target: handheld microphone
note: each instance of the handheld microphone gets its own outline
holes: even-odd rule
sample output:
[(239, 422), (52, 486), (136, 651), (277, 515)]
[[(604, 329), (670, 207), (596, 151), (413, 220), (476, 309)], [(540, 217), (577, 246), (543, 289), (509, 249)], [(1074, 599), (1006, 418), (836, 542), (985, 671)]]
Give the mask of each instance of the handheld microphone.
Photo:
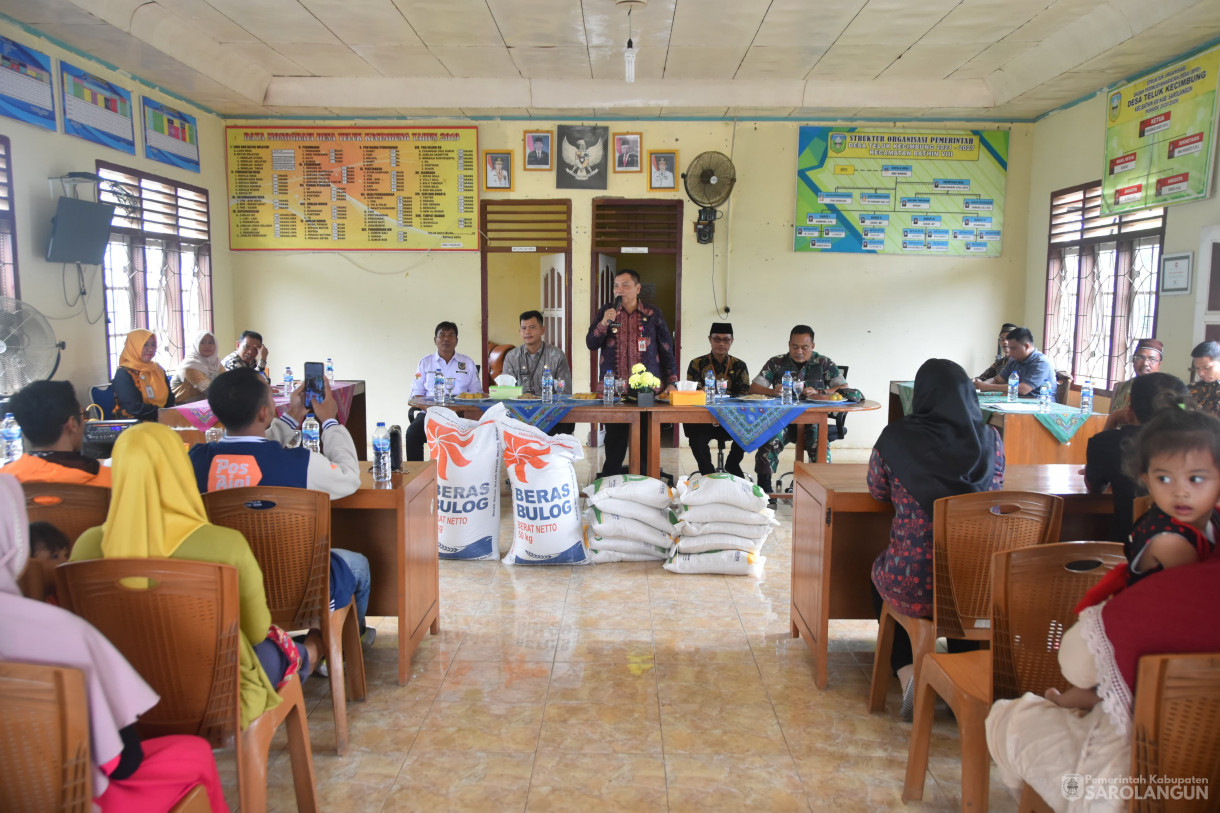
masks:
[[(615, 297), (613, 304), (617, 316), (617, 311), (621, 309), (622, 305), (622, 296), (620, 295)], [(615, 329), (620, 328), (621, 324), (617, 318), (609, 324), (611, 328)]]

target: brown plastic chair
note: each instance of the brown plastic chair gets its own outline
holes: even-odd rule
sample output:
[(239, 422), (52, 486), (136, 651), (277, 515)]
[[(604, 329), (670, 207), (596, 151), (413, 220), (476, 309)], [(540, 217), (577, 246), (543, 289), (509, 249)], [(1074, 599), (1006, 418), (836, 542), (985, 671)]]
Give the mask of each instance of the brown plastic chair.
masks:
[(1137, 813), (1191, 813), (1216, 810), (1216, 789), (1220, 782), (1220, 682), (1220, 653), (1144, 656), (1139, 660), (1133, 710), (1134, 723), (1131, 774), (1145, 781), (1140, 787), (1154, 787), (1166, 778), (1184, 779), (1207, 791), (1210, 798), (1157, 799), (1153, 798), (1134, 799), (1131, 810)]
[(912, 617), (898, 612), (887, 600), (882, 607), (868, 703), (869, 712), (884, 711), (895, 625), (900, 623), (911, 639), (915, 683), (918, 687), (924, 656), (935, 651), (936, 638), (943, 637), (985, 641), (990, 639), (990, 563), (993, 552), (1055, 541), (1059, 537), (1062, 515), (1062, 499), (1051, 495), (1003, 490), (946, 497), (934, 503), (933, 534), (934, 552), (943, 550), (939, 558), (934, 554), (934, 607), (932, 619)]
[[(14, 813), (54, 811), (58, 813), (89, 813), (93, 810), (91, 775), (90, 722), (83, 673), (76, 669), (38, 664), (0, 662), (0, 809)], [(170, 813), (210, 813), (211, 807), (204, 785), (196, 785), (171, 809)]]
[[(317, 812), (316, 788), (303, 694), (298, 676), (290, 677), (278, 691), (283, 701), (251, 722), (243, 731), (240, 727), (239, 645), (240, 641), (238, 575), (231, 565), (170, 559), (108, 559), (63, 563), (56, 571), (62, 605), (86, 619), (107, 637), (162, 699), (137, 722), (142, 738), (184, 733), (203, 737), (215, 748), (235, 742), (241, 810), (245, 813), (265, 813), (269, 747), (276, 730), (285, 722), (298, 810)], [(147, 588), (119, 583), (133, 578), (150, 580)]]
[(324, 492), (288, 487), (248, 487), (209, 492), (202, 496), (210, 522), (240, 531), (246, 538), (263, 573), (264, 587), (273, 623), (290, 630), (320, 629), (323, 637), (332, 697), (337, 753), (342, 756), (348, 752), (349, 740), (346, 699), (363, 700), (367, 697), (366, 677), (354, 596), (346, 606), (330, 611), (330, 499)]
[[(999, 552), (1049, 543), (1058, 538), (1062, 516), (1062, 499), (1051, 495), (1014, 491), (992, 491), (942, 498), (934, 504), (933, 532), (934, 614), (932, 628), (948, 637), (986, 642), (991, 640), (991, 558)], [(944, 655), (933, 652), (916, 653), (914, 718), (903, 797), (904, 801), (922, 800), (936, 692), (955, 712), (962, 746), (962, 810), (984, 810), (987, 804), (989, 759), (983, 723), (991, 702), (990, 652), (983, 650)]]
[(85, 530), (103, 524), (107, 515), (111, 497), (111, 489), (107, 487), (62, 483), (23, 482), (22, 486), (25, 497), (29, 522), (46, 521), (57, 527), (73, 544)]
[(92, 809), (89, 721), (83, 673), (77, 669), (0, 661), (0, 810), (39, 813), (50, 811), (89, 813)]

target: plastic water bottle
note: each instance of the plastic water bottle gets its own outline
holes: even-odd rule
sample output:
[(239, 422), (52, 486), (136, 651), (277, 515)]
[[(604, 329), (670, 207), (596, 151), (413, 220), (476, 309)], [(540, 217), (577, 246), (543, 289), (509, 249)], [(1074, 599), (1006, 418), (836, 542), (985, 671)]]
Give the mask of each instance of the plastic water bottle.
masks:
[(333, 385), (335, 379), (334, 376), (334, 369), (333, 360), (328, 357), (325, 363), (325, 375), (327, 380)]
[(793, 404), (793, 394), (792, 390), (793, 382), (793, 376), (791, 371), (785, 371), (782, 376), (781, 391), (781, 404)]
[(302, 445), (306, 448), (313, 452), (321, 453), (320, 434), (320, 425), (313, 413), (311, 411), (307, 416), (302, 425)]
[(554, 400), (554, 379), (549, 365), (544, 365), (541, 383), (542, 388), (541, 399), (544, 404), (551, 404)]
[(433, 386), (433, 400), (439, 404), (445, 404), (444, 374), (438, 366), (434, 371)]
[(218, 424), (216, 424), (206, 430), (205, 435), (205, 439), (207, 443), (219, 442), (225, 435), (225, 430)]
[(613, 371), (607, 369), (603, 377), (603, 403), (608, 405), (614, 403), (614, 383), (615, 379)]
[(1040, 413), (1048, 413), (1050, 410), (1051, 399), (1049, 385), (1044, 382), (1039, 389), (1039, 399), (1038, 404)]
[(1013, 371), (1008, 378), (1007, 399), (1010, 403), (1017, 401), (1019, 394), (1019, 390), (1020, 378), (1017, 372)]
[(373, 477), (375, 482), (383, 482), (391, 480), (390, 445), (389, 435), (385, 422), (379, 421), (376, 425), (372, 440), (374, 456), (373, 465)]
[(23, 456), (22, 430), (12, 414), (6, 412), (0, 432), (2, 436), (4, 461), (5, 464), (13, 462)]
[(1082, 385), (1081, 390), (1080, 411), (1085, 414), (1091, 414), (1093, 410), (1094, 390), (1090, 379), (1086, 379)]
[(705, 372), (704, 377), (704, 387), (707, 403), (714, 403), (716, 400), (716, 385), (715, 374), (713, 369), (710, 365)]
[(294, 377), (290, 366), (286, 366), (283, 379), (283, 393), (285, 397), (289, 397), (292, 394), (294, 386)]

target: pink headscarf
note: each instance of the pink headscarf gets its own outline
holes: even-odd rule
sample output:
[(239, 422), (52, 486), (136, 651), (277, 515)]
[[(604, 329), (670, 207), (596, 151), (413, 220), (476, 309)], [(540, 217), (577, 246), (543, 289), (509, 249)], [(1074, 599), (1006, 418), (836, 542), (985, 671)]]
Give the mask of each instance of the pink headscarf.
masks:
[(88, 698), (93, 766), (93, 793), (96, 799), (108, 786), (108, 778), (97, 766), (106, 764), (120, 755), (123, 748), (119, 732), (159, 701), (159, 697), (103, 635), (85, 620), (63, 609), (21, 596), (17, 581), (29, 557), (28, 521), (23, 491), (15, 476), (0, 474), (0, 610), (0, 659), (74, 668), (83, 671)]

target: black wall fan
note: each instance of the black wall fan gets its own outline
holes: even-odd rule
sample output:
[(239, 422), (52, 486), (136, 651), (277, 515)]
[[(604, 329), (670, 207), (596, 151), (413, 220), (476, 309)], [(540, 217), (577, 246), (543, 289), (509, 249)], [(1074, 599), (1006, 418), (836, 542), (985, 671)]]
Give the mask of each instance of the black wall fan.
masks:
[(699, 154), (690, 164), (682, 175), (687, 196), (700, 207), (695, 227), (697, 243), (709, 244), (714, 236), (714, 223), (719, 214), (715, 208), (726, 201), (735, 185), (736, 177), (734, 165), (729, 157), (720, 152), (710, 151)]

